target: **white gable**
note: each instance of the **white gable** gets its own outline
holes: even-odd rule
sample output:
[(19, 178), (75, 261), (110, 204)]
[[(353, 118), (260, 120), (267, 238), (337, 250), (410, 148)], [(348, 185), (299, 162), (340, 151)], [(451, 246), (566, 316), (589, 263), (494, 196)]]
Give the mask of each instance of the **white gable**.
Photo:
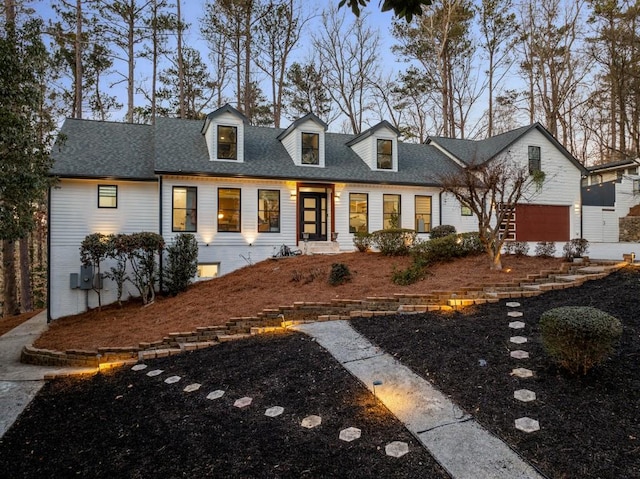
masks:
[[(244, 121), (239, 117), (229, 112), (224, 112), (214, 117), (208, 124), (204, 133), (209, 155), (210, 161), (233, 161), (242, 163), (244, 160)], [(218, 126), (226, 126), (235, 127), (237, 132), (236, 137), (236, 159), (218, 158)]]
[[(325, 128), (312, 119), (308, 119), (287, 130), (280, 140), (294, 162), (295, 165), (309, 167), (325, 167)], [(308, 164), (303, 162), (302, 141), (303, 133), (318, 134), (318, 164)]]
[[(361, 139), (356, 138), (350, 142), (350, 146), (355, 153), (368, 165), (371, 170), (380, 171), (385, 171), (398, 172), (398, 136), (396, 132), (387, 126), (383, 125), (378, 128), (374, 128), (370, 134), (363, 134)], [(387, 140), (391, 141), (391, 168), (378, 168), (378, 140)]]

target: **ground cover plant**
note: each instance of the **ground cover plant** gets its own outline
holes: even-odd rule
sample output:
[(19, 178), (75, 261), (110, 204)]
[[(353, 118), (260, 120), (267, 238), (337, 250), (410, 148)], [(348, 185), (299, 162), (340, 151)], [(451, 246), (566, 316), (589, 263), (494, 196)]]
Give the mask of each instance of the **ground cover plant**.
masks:
[[(523, 332), (514, 333), (508, 326), (506, 301), (447, 314), (434, 313), (353, 320), (356, 328), (396, 358), (433, 383), (487, 428), (498, 435), (550, 478), (608, 478), (612, 479), (640, 477), (640, 322), (637, 300), (640, 295), (640, 270), (631, 269), (612, 274), (602, 280), (586, 282), (583, 286), (549, 292), (537, 297), (518, 299), (526, 326)], [(543, 349), (538, 322), (543, 312), (559, 306), (593, 306), (621, 320), (623, 332), (618, 345), (609, 358), (583, 375), (572, 375), (556, 365)], [(525, 416), (540, 420), (541, 431), (527, 434), (513, 428), (515, 419)], [(514, 391), (524, 388), (534, 391), (538, 399), (531, 403), (521, 403), (513, 398)], [(520, 379), (510, 374), (516, 366), (534, 370), (534, 378)], [(524, 349), (530, 353), (530, 359), (517, 360), (509, 357), (509, 350)], [(516, 334), (523, 334), (529, 339), (525, 345), (511, 344), (509, 338)]]
[[(398, 420), (325, 351), (306, 336), (295, 332), (228, 343), (185, 355), (150, 361), (145, 371), (134, 371), (129, 368), (83, 380), (60, 380), (48, 383), (26, 411), (0, 441), (0, 467), (3, 477), (20, 478), (68, 477), (114, 478), (240, 477), (249, 478), (349, 477), (354, 478), (387, 477), (427, 477), (436, 479), (449, 477)], [(394, 441), (403, 441), (409, 444), (409, 453), (399, 458), (386, 456), (385, 445)], [(339, 440), (339, 431), (349, 427), (361, 428), (362, 436), (350, 443)], [(319, 415), (323, 423), (312, 429), (301, 428), (301, 420), (309, 415)], [(265, 417), (265, 410), (274, 406), (283, 406), (284, 412), (278, 417)], [(241, 409), (232, 405), (241, 397), (252, 397), (251, 405)], [(210, 400), (205, 397), (213, 390), (226, 391), (220, 399)], [(186, 385), (201, 383), (200, 389), (189, 393), (183, 391)], [(149, 377), (145, 374), (152, 369), (164, 370), (160, 376)], [(183, 379), (168, 385), (163, 380), (176, 375)]]

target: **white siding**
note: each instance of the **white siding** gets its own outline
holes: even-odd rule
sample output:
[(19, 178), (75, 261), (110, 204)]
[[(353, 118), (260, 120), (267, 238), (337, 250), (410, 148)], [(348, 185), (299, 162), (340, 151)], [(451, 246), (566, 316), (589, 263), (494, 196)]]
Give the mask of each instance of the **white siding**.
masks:
[(619, 231), (618, 216), (615, 209), (598, 206), (583, 206), (583, 237), (590, 242), (618, 242), (619, 236)]
[[(325, 167), (325, 128), (312, 120), (308, 120), (300, 124), (285, 136), (281, 141), (283, 145), (296, 165), (304, 167)], [(302, 132), (307, 133), (315, 133), (319, 135), (319, 165), (302, 165)]]
[(526, 204), (570, 206), (570, 238), (577, 238), (581, 236), (581, 197), (580, 193), (581, 171), (565, 156), (539, 131), (534, 129), (511, 146), (504, 155), (522, 167), (528, 167), (528, 146), (539, 146), (541, 150), (541, 169), (545, 174), (545, 180), (541, 188), (538, 192), (533, 185), (525, 193), (521, 202)]
[(455, 227), (457, 232), (473, 232), (478, 231), (478, 222), (476, 216), (472, 214), (471, 216), (463, 216), (461, 213), (461, 205), (457, 199), (450, 193), (446, 193), (442, 195), (442, 225), (451, 225)]
[[(383, 127), (375, 131), (373, 135), (369, 136), (350, 146), (356, 154), (368, 165), (371, 170), (384, 171), (392, 171), (397, 172), (398, 164), (398, 139), (396, 133), (385, 127)], [(377, 165), (377, 140), (379, 139), (392, 140), (392, 168), (388, 169), (378, 170)]]
[[(86, 310), (87, 298), (90, 307), (97, 307), (97, 295), (93, 292), (85, 293), (85, 291), (70, 288), (70, 273), (80, 273), (80, 245), (86, 236), (93, 233), (132, 233), (145, 231), (158, 232), (158, 186), (156, 182), (140, 182), (80, 180), (63, 179), (51, 190), (50, 219), (50, 267), (51, 271), (50, 284), (50, 314), (53, 319), (63, 316), (80, 313)], [(118, 185), (117, 208), (97, 208), (97, 193), (98, 185)], [(116, 293), (113, 283), (105, 279), (102, 302), (107, 303), (115, 301)]]

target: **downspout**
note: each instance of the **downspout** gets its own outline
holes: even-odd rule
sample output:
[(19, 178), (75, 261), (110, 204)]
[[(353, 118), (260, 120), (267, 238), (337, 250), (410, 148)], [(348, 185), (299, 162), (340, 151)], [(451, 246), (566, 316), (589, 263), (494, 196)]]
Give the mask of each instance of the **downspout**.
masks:
[(442, 198), (443, 190), (441, 190), (439, 194), (439, 225), (442, 225), (443, 214), (442, 213)]
[(47, 311), (46, 315), (47, 319), (47, 323), (51, 322), (51, 314), (50, 310), (51, 304), (51, 239), (51, 194), (52, 186), (48, 187), (47, 200), (47, 294), (46, 305)]
[[(163, 195), (163, 178), (161, 174), (158, 181), (159, 189), (159, 235), (163, 237), (163, 209), (162, 205)], [(159, 287), (161, 294), (163, 290), (163, 255), (160, 251), (159, 258)]]

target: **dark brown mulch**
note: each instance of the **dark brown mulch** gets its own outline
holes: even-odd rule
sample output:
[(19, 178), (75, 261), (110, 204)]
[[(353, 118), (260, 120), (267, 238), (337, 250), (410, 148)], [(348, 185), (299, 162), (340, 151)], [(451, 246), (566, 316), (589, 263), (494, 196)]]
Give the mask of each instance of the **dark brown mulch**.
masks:
[[(330, 356), (313, 341), (301, 334), (287, 333), (222, 344), (214, 348), (152, 361), (145, 371), (122, 370), (83, 380), (60, 380), (49, 383), (0, 442), (0, 476), (15, 478), (77, 477), (91, 478), (264, 477), (363, 477), (417, 477), (444, 478), (448, 476), (400, 423)], [(385, 456), (385, 445), (396, 440), (408, 442), (410, 453), (400, 458)], [(338, 440), (339, 431), (349, 426), (362, 429), (362, 438), (349, 443)], [(310, 430), (300, 426), (301, 419), (312, 414), (322, 416), (322, 425)], [(284, 414), (270, 419), (264, 415), (266, 408), (277, 405), (284, 407)], [(233, 406), (235, 400), (245, 396), (253, 397), (253, 404), (241, 410)], [(217, 389), (227, 390), (222, 399), (206, 400), (207, 393)], [(190, 393), (183, 392), (184, 387), (195, 382), (202, 384), (201, 390)], [(165, 384), (163, 380), (172, 375), (182, 376), (177, 384)], [(150, 369), (163, 369), (164, 373), (156, 378), (145, 375)]]
[[(580, 287), (546, 293), (539, 297), (520, 300), (524, 318), (507, 318), (506, 301), (451, 314), (430, 314), (354, 320), (357, 329), (405, 364), (431, 381), (485, 426), (502, 438), (550, 478), (640, 478), (640, 269), (616, 272), (602, 280), (589, 282)], [(620, 344), (610, 358), (583, 377), (572, 377), (553, 365), (542, 349), (538, 325), (540, 314), (551, 308), (565, 305), (589, 305), (608, 312), (621, 320), (624, 328)], [(514, 419), (524, 416), (539, 420), (542, 430), (529, 434), (514, 429)], [(513, 391), (523, 388), (533, 390), (537, 395), (536, 402), (523, 404), (513, 398)], [(519, 379), (510, 375), (512, 368), (521, 366), (535, 371), (534, 379)], [(531, 359), (519, 360), (509, 358), (509, 350), (522, 349), (531, 353)], [(520, 319), (527, 324), (523, 334), (508, 328), (508, 322)], [(529, 342), (521, 346), (509, 343), (509, 336), (519, 334), (527, 335)]]

